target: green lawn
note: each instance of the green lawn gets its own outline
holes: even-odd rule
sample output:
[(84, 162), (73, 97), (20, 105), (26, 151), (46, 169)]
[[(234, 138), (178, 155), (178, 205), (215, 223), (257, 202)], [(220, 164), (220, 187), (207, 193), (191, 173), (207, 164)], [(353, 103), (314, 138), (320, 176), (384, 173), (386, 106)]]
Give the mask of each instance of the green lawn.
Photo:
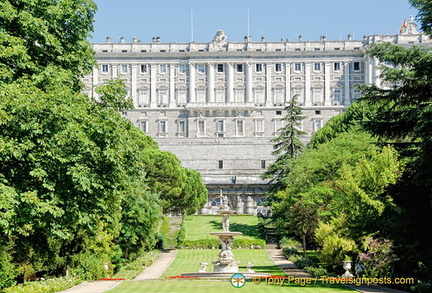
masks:
[[(184, 249), (178, 251), (176, 258), (170, 266), (161, 277), (168, 277), (177, 276), (183, 273), (188, 273), (197, 272), (201, 269), (200, 262), (206, 262), (210, 265), (207, 266), (207, 272), (212, 272), (213, 268), (212, 261), (217, 261), (218, 257), (219, 249), (212, 249), (192, 250)], [(246, 272), (246, 267), (248, 262), (252, 262), (254, 266), (251, 268), (257, 272), (266, 272), (276, 276), (286, 276), (268, 257), (266, 250), (233, 250), (235, 260), (240, 261), (239, 270), (241, 272)]]
[[(209, 232), (213, 232), (222, 231), (221, 216), (217, 215), (213, 215), (209, 216), (205, 215), (194, 216), (190, 216), (185, 219), (186, 238), (185, 240), (189, 241), (203, 239), (217, 239), (217, 237), (209, 235)], [(241, 232), (245, 235), (236, 237), (236, 239), (260, 239), (258, 228), (258, 219), (256, 216), (248, 215), (231, 215), (230, 218), (230, 231)]]
[(155, 280), (157, 281), (125, 281), (113, 289), (106, 292), (109, 293), (154, 293), (158, 292), (163, 293), (200, 293), (204, 292), (213, 293), (245, 292), (250, 293), (271, 293), (276, 292), (303, 293), (307, 292), (328, 293), (351, 293), (355, 291), (341, 285), (308, 285), (303, 287), (299, 285), (285, 285), (281, 287), (280, 285), (268, 285), (262, 284), (256, 285), (251, 282), (247, 282), (242, 288), (234, 288), (229, 281), (201, 281), (197, 280), (189, 281)]

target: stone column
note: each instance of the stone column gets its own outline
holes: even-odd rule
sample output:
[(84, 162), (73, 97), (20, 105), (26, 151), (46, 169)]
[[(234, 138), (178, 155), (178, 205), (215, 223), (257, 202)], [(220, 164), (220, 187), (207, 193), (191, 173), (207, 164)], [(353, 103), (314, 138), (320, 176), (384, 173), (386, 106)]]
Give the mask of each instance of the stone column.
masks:
[(252, 64), (248, 62), (248, 63), (244, 64), (246, 65), (246, 103), (252, 103), (253, 98), (252, 91), (252, 74), (253, 76)]
[(324, 66), (325, 73), (325, 77), (324, 100), (324, 105), (327, 106), (331, 106), (331, 97), (330, 78), (330, 72), (331, 68), (330, 63), (325, 63)]
[(208, 83), (208, 90), (207, 95), (208, 93), (208, 102), (210, 103), (214, 103), (215, 101), (215, 96), (214, 81), (215, 77), (214, 76), (214, 64), (212, 63), (208, 63), (207, 68), (208, 75), (207, 76), (208, 80), (207, 85)]
[(291, 101), (291, 65), (290, 63), (286, 63), (285, 66), (286, 77), (285, 84), (285, 102), (287, 102)]
[(157, 82), (156, 71), (156, 64), (151, 64), (150, 67), (150, 107), (155, 108), (157, 107), (157, 95), (156, 86)]
[(272, 86), (271, 88), (272, 80), (271, 70), (272, 64), (265, 64), (266, 70), (266, 92), (265, 94), (266, 106), (272, 106)]
[(243, 205), (242, 200), (240, 195), (237, 195), (236, 198), (236, 207), (235, 205), (236, 214), (243, 214)]
[(189, 63), (189, 101), (187, 102), (191, 103), (195, 103), (196, 102), (195, 93), (195, 65), (191, 63)]
[(227, 62), (227, 103), (233, 103), (234, 97), (234, 88), (233, 90), (234, 77), (233, 64), (229, 62), (228, 64)]
[(311, 64), (309, 63), (305, 63), (305, 88), (304, 92), (305, 96), (305, 106), (310, 106), (312, 105), (311, 100), (311, 79), (310, 81), (311, 75)]
[(344, 100), (343, 104), (346, 106), (350, 105), (351, 101), (350, 94), (350, 64), (349, 62), (345, 62), (344, 65), (344, 71), (345, 83), (344, 96)]
[(247, 195), (246, 206), (246, 214), (248, 214), (253, 215), (254, 213), (254, 202), (251, 195)]
[(131, 67), (131, 97), (133, 102), (136, 108), (138, 105), (137, 86), (137, 68), (138, 68), (137, 64), (132, 64)]
[(174, 107), (176, 106), (175, 93), (175, 72), (176, 66), (173, 64), (169, 64), (169, 105), (170, 107)]

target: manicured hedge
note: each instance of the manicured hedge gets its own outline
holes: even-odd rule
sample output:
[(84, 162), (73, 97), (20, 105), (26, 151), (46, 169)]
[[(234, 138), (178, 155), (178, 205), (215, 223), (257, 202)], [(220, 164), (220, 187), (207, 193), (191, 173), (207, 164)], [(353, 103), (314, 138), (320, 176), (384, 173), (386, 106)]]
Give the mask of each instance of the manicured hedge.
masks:
[[(219, 249), (220, 247), (217, 239), (199, 239), (201, 240), (184, 241), (180, 248), (187, 249)], [(265, 249), (266, 245), (265, 241), (260, 239), (237, 239), (233, 244), (232, 249)]]

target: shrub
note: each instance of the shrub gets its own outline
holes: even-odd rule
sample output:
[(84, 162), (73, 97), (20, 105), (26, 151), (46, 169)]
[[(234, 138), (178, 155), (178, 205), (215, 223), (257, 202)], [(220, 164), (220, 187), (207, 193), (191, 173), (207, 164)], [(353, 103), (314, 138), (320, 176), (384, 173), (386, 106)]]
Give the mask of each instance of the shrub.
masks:
[(360, 260), (365, 264), (366, 268), (366, 276), (374, 278), (375, 277), (385, 277), (391, 275), (391, 265), (397, 258), (393, 251), (393, 246), (391, 241), (383, 238), (375, 239), (371, 237), (367, 237), (364, 245), (367, 251), (368, 252), (360, 254)]
[(11, 257), (9, 253), (8, 253), (4, 250), (1, 249), (5, 248), (0, 246), (0, 289), (5, 288), (11, 286), (15, 284), (15, 278), (18, 276), (19, 272), (18, 268), (13, 264), (11, 262)]
[(217, 240), (215, 239), (202, 239), (198, 240), (184, 241), (181, 247), (181, 248), (192, 249), (214, 249), (219, 248), (219, 244)]
[(319, 267), (305, 267), (305, 271), (310, 274), (314, 277), (318, 277), (318, 278), (322, 276), (330, 276), (330, 274), (325, 268)]
[(289, 237), (284, 237), (279, 241), (279, 245), (282, 249), (287, 248), (293, 249), (297, 250), (298, 247), (301, 247), (301, 243), (297, 240), (293, 238)]
[(186, 236), (186, 230), (184, 224), (182, 224), (182, 225), (179, 231), (178, 230), (177, 239), (177, 247), (180, 248), (184, 245)]
[(266, 247), (266, 243), (264, 240), (260, 239), (239, 239), (234, 241), (232, 248), (237, 249), (263, 249)]
[(45, 280), (34, 282), (30, 282), (23, 284), (17, 285), (6, 289), (1, 292), (8, 293), (52, 293), (61, 291), (72, 287), (82, 282), (78, 279), (70, 278), (54, 278), (52, 279)]

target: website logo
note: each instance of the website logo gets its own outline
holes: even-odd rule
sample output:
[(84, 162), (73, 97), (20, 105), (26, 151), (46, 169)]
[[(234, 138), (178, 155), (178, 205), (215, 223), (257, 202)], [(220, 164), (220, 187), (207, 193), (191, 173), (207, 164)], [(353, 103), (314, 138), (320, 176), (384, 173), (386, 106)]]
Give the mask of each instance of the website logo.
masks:
[(231, 276), (230, 282), (234, 288), (240, 288), (244, 286), (246, 281), (246, 280), (243, 274), (237, 273)]

